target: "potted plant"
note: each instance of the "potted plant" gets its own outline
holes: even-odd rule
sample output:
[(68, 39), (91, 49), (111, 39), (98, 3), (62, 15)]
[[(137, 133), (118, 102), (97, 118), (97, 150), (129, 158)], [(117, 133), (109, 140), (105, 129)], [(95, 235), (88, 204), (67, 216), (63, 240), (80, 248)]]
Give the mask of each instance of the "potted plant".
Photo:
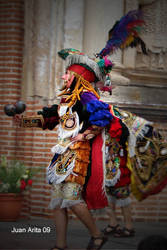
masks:
[(26, 189), (32, 185), (32, 178), (33, 176), (37, 171), (29, 169), (21, 162), (16, 160), (15, 161), (7, 162), (7, 160), (5, 156), (1, 156), (0, 169), (0, 221), (15, 221), (19, 217), (21, 210), (22, 207), (23, 193)]

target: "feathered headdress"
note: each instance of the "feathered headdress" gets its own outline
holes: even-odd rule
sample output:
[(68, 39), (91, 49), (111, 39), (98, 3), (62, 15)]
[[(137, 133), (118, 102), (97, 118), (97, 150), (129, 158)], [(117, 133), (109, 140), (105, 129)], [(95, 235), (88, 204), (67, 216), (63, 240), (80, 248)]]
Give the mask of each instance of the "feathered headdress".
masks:
[(129, 12), (118, 21), (117, 21), (109, 32), (109, 39), (106, 44), (106, 46), (96, 55), (102, 58), (107, 55), (114, 53), (117, 49), (124, 49), (128, 47), (136, 47), (137, 45), (141, 45), (142, 52), (147, 55), (146, 48), (144, 41), (140, 38), (139, 34), (144, 23), (143, 18), (142, 20), (142, 15), (141, 11), (137, 10), (134, 10)]
[[(143, 41), (139, 36), (139, 34), (144, 23), (142, 16), (141, 11), (137, 10), (134, 10), (129, 12), (118, 21), (117, 21), (109, 32), (109, 39), (107, 42), (105, 47), (98, 53), (97, 53), (95, 58), (91, 58), (77, 50), (73, 49), (64, 49), (58, 52), (59, 56), (65, 60), (66, 64), (66, 68), (71, 70), (78, 74), (83, 76), (84, 79), (90, 82), (94, 82), (101, 81), (104, 83), (104, 86), (109, 86), (108, 90), (111, 94), (111, 84), (109, 74), (112, 70), (113, 64), (107, 56), (113, 53), (118, 49), (124, 49), (128, 47), (135, 47), (140, 43), (142, 50), (144, 54), (147, 54), (146, 49), (145, 43)], [(95, 76), (90, 78), (90, 72), (93, 72)], [(83, 71), (82, 67), (84, 67), (87, 71)], [(79, 65), (78, 67), (75, 65)]]

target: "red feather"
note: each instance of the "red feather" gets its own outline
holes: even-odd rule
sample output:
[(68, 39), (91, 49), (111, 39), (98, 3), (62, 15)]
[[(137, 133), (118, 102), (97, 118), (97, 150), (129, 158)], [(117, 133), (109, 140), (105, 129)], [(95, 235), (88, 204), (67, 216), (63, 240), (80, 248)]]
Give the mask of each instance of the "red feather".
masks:
[(135, 20), (137, 21), (133, 21), (133, 22), (128, 24), (127, 27), (128, 30), (134, 27), (135, 26), (142, 26), (145, 22), (142, 20)]

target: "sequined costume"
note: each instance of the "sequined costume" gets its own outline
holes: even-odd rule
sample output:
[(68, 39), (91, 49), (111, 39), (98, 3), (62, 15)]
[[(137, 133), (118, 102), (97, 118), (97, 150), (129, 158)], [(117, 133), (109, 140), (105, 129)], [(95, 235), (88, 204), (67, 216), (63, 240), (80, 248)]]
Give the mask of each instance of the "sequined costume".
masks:
[[(48, 128), (52, 129), (56, 126), (58, 137), (52, 149), (54, 156), (47, 169), (47, 180), (53, 186), (52, 199), (50, 204), (50, 208), (54, 208), (59, 204), (61, 208), (70, 206), (83, 201), (82, 196), (83, 186), (85, 183), (85, 178), (87, 175), (87, 169), (89, 164), (91, 164), (91, 153), (92, 141), (94, 137), (101, 133), (103, 129), (109, 125), (113, 117), (110, 111), (109, 105), (99, 100), (98, 94), (93, 89), (90, 83), (85, 81), (85, 76), (83, 80), (79, 75), (79, 79), (73, 88), (67, 93), (63, 94), (60, 105), (54, 107), (54, 111), (52, 110), (53, 115), (50, 114), (50, 117), (46, 117), (42, 112), (44, 121), (43, 130)], [(75, 143), (71, 142), (70, 138), (78, 134), (79, 133), (83, 133), (83, 140)], [(82, 89), (76, 99), (75, 96), (76, 84), (80, 87), (80, 81), (84, 82)], [(75, 71), (75, 77), (77, 75)], [(72, 70), (77, 70), (73, 68)]]
[[(58, 134), (55, 144), (51, 150), (54, 155), (47, 169), (47, 177), (48, 183), (52, 184), (53, 190), (50, 207), (55, 208), (56, 206), (65, 207), (71, 206), (77, 203), (85, 201), (89, 209), (95, 209), (102, 208), (108, 205), (108, 201), (107, 194), (127, 198), (129, 194), (129, 185), (131, 185), (132, 192), (138, 200), (142, 200), (151, 194), (155, 194), (161, 191), (167, 183), (167, 173), (166, 169), (167, 157), (167, 144), (161, 140), (161, 136), (156, 131), (152, 123), (142, 118), (101, 101), (98, 94), (94, 88), (96, 82), (101, 81), (108, 84), (109, 78), (108, 74), (112, 68), (112, 62), (106, 57), (92, 59), (75, 49), (66, 49), (59, 52), (60, 57), (66, 61), (66, 68), (69, 81), (62, 88), (60, 105), (54, 105), (51, 107), (45, 107), (39, 113), (42, 117), (31, 118), (29, 123), (26, 117), (22, 119), (22, 126), (36, 126), (46, 129), (56, 129)], [(82, 134), (82, 139), (74, 143), (72, 141), (78, 134)]]

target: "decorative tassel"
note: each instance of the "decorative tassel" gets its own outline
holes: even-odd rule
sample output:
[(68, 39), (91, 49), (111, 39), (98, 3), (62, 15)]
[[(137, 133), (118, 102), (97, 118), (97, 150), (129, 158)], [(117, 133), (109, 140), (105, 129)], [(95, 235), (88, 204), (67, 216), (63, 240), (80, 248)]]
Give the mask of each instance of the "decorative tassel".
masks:
[(124, 155), (124, 151), (121, 147), (120, 152), (120, 156), (123, 157)]

